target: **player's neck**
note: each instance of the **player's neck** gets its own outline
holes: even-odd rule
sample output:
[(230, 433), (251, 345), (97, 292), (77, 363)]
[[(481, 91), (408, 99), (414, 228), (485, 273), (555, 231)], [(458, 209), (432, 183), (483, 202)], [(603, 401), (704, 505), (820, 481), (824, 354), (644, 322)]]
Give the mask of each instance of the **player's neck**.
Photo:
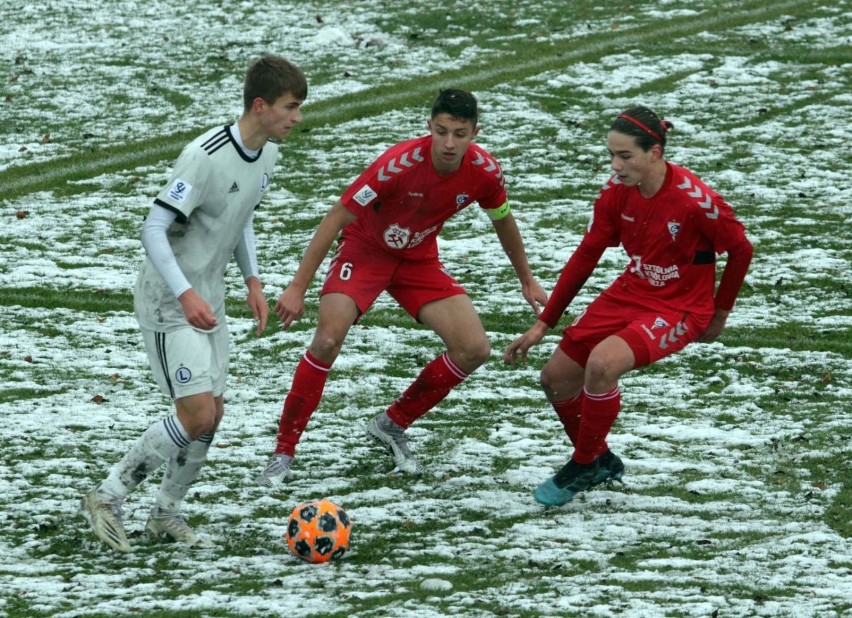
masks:
[(650, 198), (657, 194), (664, 184), (667, 172), (667, 167), (664, 161), (659, 161), (643, 178), (637, 187), (641, 195), (646, 198)]
[(268, 135), (262, 129), (258, 123), (248, 116), (244, 115), (237, 121), (237, 124), (243, 144), (247, 149), (255, 151), (259, 150), (265, 145), (268, 140)]

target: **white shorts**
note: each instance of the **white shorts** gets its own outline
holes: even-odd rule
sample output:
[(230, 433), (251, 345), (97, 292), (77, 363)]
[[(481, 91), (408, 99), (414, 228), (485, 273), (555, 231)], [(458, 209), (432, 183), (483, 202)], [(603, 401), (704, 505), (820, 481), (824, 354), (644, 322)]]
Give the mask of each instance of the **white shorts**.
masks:
[(210, 391), (215, 398), (224, 394), (229, 366), (229, 337), (227, 326), (223, 325), (215, 331), (209, 333), (196, 330), (190, 327), (164, 333), (141, 328), (149, 363), (157, 383), (164, 394), (173, 399), (177, 399)]

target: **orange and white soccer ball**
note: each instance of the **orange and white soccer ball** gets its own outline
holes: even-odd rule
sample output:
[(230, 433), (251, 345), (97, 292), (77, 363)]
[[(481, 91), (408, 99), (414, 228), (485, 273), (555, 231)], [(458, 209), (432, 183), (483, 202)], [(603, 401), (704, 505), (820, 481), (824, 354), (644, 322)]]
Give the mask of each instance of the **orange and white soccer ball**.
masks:
[(341, 558), (349, 549), (351, 522), (345, 510), (328, 499), (322, 499), (297, 505), (290, 514), (287, 529), (284, 538), (293, 554), (310, 563), (321, 563)]

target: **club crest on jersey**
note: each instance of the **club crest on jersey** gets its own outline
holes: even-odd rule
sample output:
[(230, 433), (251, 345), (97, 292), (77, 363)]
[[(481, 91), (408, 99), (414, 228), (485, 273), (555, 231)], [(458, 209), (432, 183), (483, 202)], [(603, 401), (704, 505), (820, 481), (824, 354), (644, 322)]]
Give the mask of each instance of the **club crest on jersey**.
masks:
[(182, 366), (175, 371), (175, 379), (179, 384), (185, 384), (189, 382), (192, 378), (192, 374), (189, 368)]
[(680, 231), (681, 225), (679, 222), (668, 222), (667, 227), (673, 241), (676, 240), (677, 235)]
[(168, 194), (169, 198), (176, 202), (182, 203), (187, 199), (192, 189), (192, 185), (180, 179), (175, 179), (170, 188)]
[(462, 193), (457, 195), (455, 199), (456, 205), (457, 210), (463, 206), (469, 199), (469, 195), (465, 193)]
[(266, 191), (270, 183), (270, 179), (268, 173), (264, 173), (262, 180), (260, 189), (262, 194)]
[(654, 330), (661, 328), (665, 328), (669, 326), (668, 322), (663, 319), (659, 317), (657, 317), (654, 321), (652, 328)]
[(377, 193), (366, 183), (361, 189), (354, 194), (353, 199), (359, 204), (363, 207), (369, 204), (373, 200), (377, 197)]
[(411, 235), (411, 230), (407, 228), (403, 228), (395, 223), (389, 226), (385, 231), (383, 235), (385, 242), (390, 248), (397, 249), (403, 249), (408, 245)]

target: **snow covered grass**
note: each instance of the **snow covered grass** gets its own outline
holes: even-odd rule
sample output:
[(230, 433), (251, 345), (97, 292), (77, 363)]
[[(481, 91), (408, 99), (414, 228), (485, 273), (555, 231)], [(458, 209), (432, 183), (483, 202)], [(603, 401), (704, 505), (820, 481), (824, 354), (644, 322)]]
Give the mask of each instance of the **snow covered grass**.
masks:
[[(615, 8), (590, 2), (495, 0), (484, 5), (445, 2), (251, 3), (223, 1), (58, 0), (45, 6), (0, 3), (0, 110), (5, 138), (0, 150), (0, 412), (5, 420), (0, 470), (0, 616), (398, 616), (430, 618), (441, 616), (766, 616), (838, 617), (852, 614), (850, 443), (852, 432), (852, 367), (848, 130), (852, 28), (844, 2), (694, 2), (664, 0)], [(209, 461), (184, 508), (192, 524), (219, 546), (194, 552), (147, 542), (140, 534), (157, 485), (151, 481), (132, 494), (125, 511), (134, 553), (118, 556), (96, 541), (76, 512), (78, 500), (146, 427), (170, 410), (150, 378), (132, 312), (131, 289), (142, 253), (137, 233), (152, 196), (164, 182), (174, 155), (198, 129), (239, 115), (241, 75), (250, 56), (281, 52), (302, 65), (312, 84), (303, 127), (284, 144), (276, 183), (257, 217), (259, 260), (270, 300), (285, 287), (318, 220), (355, 174), (388, 144), (424, 132), (429, 103), (438, 87), (457, 84), (474, 89), (484, 108), (480, 141), (501, 161), (534, 272), (549, 289), (581, 235), (596, 191), (608, 174), (604, 135), (614, 114), (641, 101), (675, 122), (668, 157), (693, 169), (734, 204), (756, 246), (755, 261), (723, 339), (697, 346), (623, 380), (624, 407), (610, 441), (627, 465), (625, 484), (591, 490), (561, 509), (542, 510), (530, 491), (570, 455), (559, 424), (537, 388), (538, 371), (559, 338), (555, 330), (521, 367), (503, 366), (502, 349), (533, 321), (487, 219), (473, 207), (451, 220), (440, 243), (444, 261), (470, 292), (492, 340), (494, 358), (410, 430), (427, 473), (416, 481), (394, 474), (385, 456), (363, 437), (361, 426), (394, 398), (441, 349), (437, 339), (383, 297), (351, 334), (300, 447), (292, 480), (278, 492), (255, 488), (252, 479), (270, 454), (282, 398), (315, 325), (315, 307), (288, 333), (275, 326), (255, 338), (235, 269), (231, 271), (232, 376), (223, 423)], [(314, 568), (292, 557), (280, 539), (294, 503), (325, 496), (344, 506), (354, 521), (352, 552), (338, 563)], [(569, 319), (624, 267), (623, 254), (610, 250), (565, 318)]]

